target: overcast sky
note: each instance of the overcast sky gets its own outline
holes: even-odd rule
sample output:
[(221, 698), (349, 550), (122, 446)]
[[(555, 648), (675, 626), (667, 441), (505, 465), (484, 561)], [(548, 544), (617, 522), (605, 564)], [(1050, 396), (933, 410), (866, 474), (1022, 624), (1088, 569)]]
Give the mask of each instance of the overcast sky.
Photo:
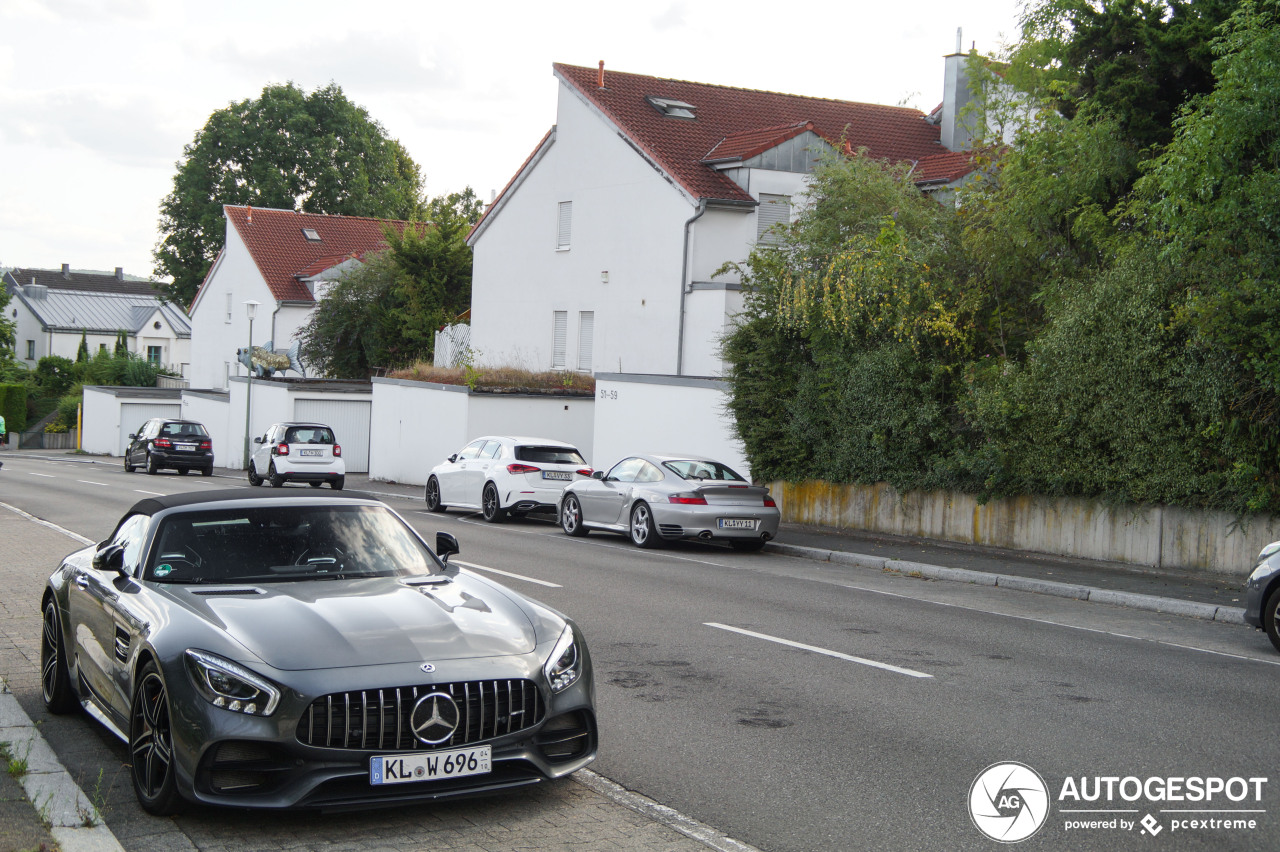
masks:
[(680, 0), (639, 3), (489, 0), (477, 3), (385, 0), (219, 0), (0, 0), (0, 266), (110, 270), (121, 265), (128, 274), (151, 275), (160, 201), (169, 191), (182, 150), (213, 112), (234, 101), (257, 97), (266, 84), (292, 81), (308, 91), (334, 81), (404, 146), (421, 167), (429, 196), (473, 187), (483, 199), (502, 187), (556, 118), (553, 62), (592, 66), (604, 59), (607, 69), (756, 89), (932, 109), (941, 99), (943, 56), (955, 48), (957, 26), (964, 29), (964, 47), (992, 53), (1017, 39), (1018, 0), (916, 0), (894, 3)]

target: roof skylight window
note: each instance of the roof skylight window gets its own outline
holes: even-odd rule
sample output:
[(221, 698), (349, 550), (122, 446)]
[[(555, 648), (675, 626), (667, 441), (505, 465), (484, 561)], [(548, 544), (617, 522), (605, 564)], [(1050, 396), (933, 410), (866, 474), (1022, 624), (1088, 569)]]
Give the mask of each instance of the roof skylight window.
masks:
[(312, 228), (303, 228), (302, 232), (307, 241), (320, 242), (322, 239), (318, 232)]
[(653, 96), (646, 96), (646, 101), (663, 115), (669, 117), (687, 119), (696, 119), (695, 110), (698, 108), (691, 104), (678, 100)]

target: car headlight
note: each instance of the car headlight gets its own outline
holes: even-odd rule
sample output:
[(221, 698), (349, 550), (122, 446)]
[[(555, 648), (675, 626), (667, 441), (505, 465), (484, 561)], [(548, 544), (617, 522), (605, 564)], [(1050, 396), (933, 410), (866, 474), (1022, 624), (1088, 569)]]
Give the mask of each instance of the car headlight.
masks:
[(553, 692), (558, 693), (569, 687), (579, 678), (581, 671), (582, 659), (572, 627), (567, 624), (543, 669)]
[(264, 679), (235, 663), (220, 657), (190, 648), (185, 653), (186, 666), (193, 683), (202, 696), (215, 706), (232, 711), (249, 715), (270, 716), (279, 702), (280, 690)]

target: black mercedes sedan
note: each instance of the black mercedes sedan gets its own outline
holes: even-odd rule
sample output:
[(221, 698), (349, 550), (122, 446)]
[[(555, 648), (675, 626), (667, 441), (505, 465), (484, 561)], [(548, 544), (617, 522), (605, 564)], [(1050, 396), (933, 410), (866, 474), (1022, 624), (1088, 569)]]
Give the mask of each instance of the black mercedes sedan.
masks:
[(1254, 569), (1246, 583), (1245, 621), (1256, 628), (1265, 631), (1276, 649), (1280, 651), (1280, 542), (1273, 542), (1262, 549), (1256, 561)]
[(573, 621), (542, 604), (447, 561), (459, 548), (453, 536), (439, 533), (434, 550), (389, 506), (366, 496), (328, 492), (275, 492), (251, 498), (239, 489), (144, 499), (130, 509), (107, 540), (69, 555), (49, 579), (42, 601), (42, 689), (51, 713), (82, 709), (128, 744), (136, 797), (151, 814), (172, 814), (186, 801), (247, 808), (345, 808), (491, 792), (566, 776), (593, 761), (597, 747), (592, 668), (585, 641)]

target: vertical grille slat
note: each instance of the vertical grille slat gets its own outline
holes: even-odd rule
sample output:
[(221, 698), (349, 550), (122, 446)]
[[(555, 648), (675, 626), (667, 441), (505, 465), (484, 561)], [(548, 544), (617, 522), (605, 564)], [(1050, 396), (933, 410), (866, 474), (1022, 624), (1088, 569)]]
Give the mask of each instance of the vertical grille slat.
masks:
[[(542, 696), (537, 684), (526, 679), (507, 679), (408, 686), (330, 694), (314, 700), (300, 717), (296, 729), (297, 740), (304, 745), (352, 750), (419, 751), (465, 746), (520, 732), (538, 725), (546, 714)], [(458, 727), (447, 741), (435, 746), (422, 743), (413, 734), (411, 719), (414, 708), (420, 698), (433, 692), (444, 692), (452, 698), (459, 711)], [(377, 713), (376, 732), (372, 723), (371, 713)], [(387, 716), (394, 713), (394, 721)]]

